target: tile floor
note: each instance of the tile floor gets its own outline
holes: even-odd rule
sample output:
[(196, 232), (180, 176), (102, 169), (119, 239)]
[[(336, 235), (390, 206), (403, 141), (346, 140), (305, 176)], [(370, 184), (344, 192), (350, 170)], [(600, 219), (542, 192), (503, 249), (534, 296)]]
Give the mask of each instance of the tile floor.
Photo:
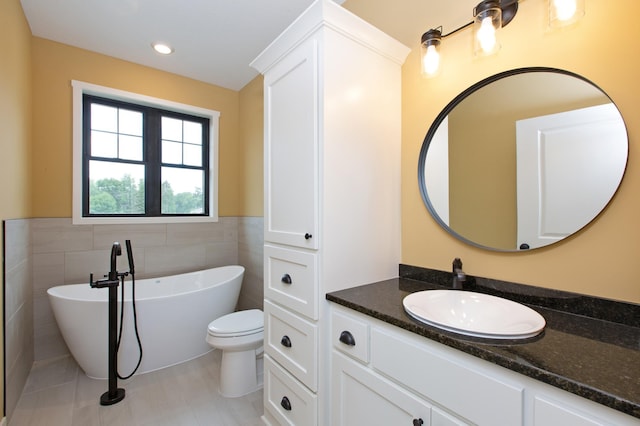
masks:
[(191, 361), (165, 369), (137, 376), (125, 381), (120, 380), (117, 386), (125, 389), (126, 395), (124, 400), (111, 406), (101, 406), (98, 399), (108, 388), (108, 381), (89, 379), (69, 355), (52, 361), (34, 364), (23, 393), (9, 422), (8, 426), (138, 426), (142, 425), (201, 426), (247, 426), (262, 425), (260, 418), (263, 412), (262, 390), (240, 398), (226, 399), (219, 395), (217, 388), (221, 352), (216, 350)]

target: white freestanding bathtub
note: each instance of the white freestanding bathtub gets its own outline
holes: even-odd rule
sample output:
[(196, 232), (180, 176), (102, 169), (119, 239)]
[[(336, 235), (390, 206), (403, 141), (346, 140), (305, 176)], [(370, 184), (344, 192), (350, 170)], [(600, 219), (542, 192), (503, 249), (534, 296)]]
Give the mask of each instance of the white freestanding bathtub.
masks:
[[(212, 349), (205, 340), (208, 324), (216, 318), (234, 311), (238, 299), (244, 272), (244, 267), (232, 265), (165, 277), (135, 280), (135, 299), (139, 334), (142, 342), (143, 358), (137, 374), (148, 372), (184, 362), (204, 354)], [(108, 288), (91, 288), (88, 283), (57, 286), (47, 290), (54, 315), (68, 348), (79, 365), (89, 377), (103, 379), (108, 378)], [(118, 353), (118, 371), (121, 376), (128, 376), (138, 363), (139, 351), (134, 329), (131, 296), (131, 276), (125, 279), (124, 327), (122, 339)], [(121, 290), (118, 286), (118, 328), (120, 323)]]

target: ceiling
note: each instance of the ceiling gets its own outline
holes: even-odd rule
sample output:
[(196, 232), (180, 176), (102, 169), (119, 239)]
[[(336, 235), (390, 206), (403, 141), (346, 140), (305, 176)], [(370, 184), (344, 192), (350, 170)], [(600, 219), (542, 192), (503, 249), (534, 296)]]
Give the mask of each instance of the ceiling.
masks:
[[(39, 37), (177, 74), (238, 91), (258, 74), (248, 64), (299, 15), (314, 1), (312, 0), (57, 0), (20, 0), (33, 36)], [(458, 0), (451, 2), (436, 0), (347, 0), (343, 6), (410, 47), (417, 45), (421, 34), (430, 28), (443, 25), (446, 32), (471, 20), (471, 11), (478, 0)], [(169, 56), (159, 55), (152, 50), (151, 44), (157, 41), (168, 43), (176, 50)]]

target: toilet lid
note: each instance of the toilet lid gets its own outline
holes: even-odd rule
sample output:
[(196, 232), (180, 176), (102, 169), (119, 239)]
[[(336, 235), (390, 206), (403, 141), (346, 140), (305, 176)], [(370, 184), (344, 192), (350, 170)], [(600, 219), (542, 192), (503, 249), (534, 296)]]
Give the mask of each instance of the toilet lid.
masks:
[(253, 309), (251, 310), (244, 310), (231, 313), (223, 316), (211, 322), (208, 326), (208, 333), (214, 335), (238, 336), (255, 333), (263, 330), (264, 322), (264, 316), (262, 311), (258, 309)]

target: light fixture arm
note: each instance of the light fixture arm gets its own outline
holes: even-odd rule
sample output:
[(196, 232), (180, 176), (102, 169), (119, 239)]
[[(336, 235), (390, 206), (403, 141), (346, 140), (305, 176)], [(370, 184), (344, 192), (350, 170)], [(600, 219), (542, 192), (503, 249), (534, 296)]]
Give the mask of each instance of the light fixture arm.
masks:
[[(487, 0), (482, 2), (477, 6), (473, 10), (473, 16), (477, 15), (476, 11), (482, 10), (481, 4), (482, 5), (489, 2), (493, 2), (497, 3), (500, 8), (502, 12), (502, 27), (503, 27), (510, 23), (515, 16), (518, 10), (519, 0)], [(473, 25), (474, 21), (470, 21), (455, 29), (447, 33), (442, 33), (443, 26), (436, 27), (435, 30), (440, 30), (441, 38), (445, 38), (458, 32), (472, 25)]]
[[(473, 21), (471, 21), (453, 30), (448, 33), (444, 34), (442, 34), (442, 38), (444, 38), (454, 34), (472, 25), (473, 25)], [(443, 28), (441, 27), (437, 27), (441, 29)]]

